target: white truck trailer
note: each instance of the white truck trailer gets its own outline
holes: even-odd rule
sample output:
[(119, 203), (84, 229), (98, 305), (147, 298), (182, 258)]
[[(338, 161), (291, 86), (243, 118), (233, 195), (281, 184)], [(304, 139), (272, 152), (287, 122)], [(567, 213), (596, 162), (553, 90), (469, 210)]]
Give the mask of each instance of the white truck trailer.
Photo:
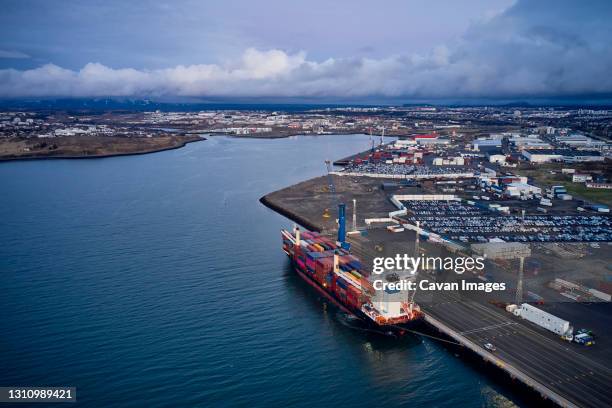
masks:
[(518, 312), (518, 316), (548, 330), (561, 336), (568, 336), (573, 333), (573, 329), (569, 322), (524, 302), (520, 307), (514, 311), (514, 313)]

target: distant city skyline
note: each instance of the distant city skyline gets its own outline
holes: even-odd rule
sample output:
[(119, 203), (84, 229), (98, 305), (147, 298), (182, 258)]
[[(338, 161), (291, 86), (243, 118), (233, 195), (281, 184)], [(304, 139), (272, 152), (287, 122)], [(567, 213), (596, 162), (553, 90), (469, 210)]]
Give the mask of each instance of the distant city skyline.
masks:
[(326, 2), (238, 1), (208, 2), (180, 1), (173, 2), (67, 1), (50, 2), (29, 0), (3, 2), (3, 12), (0, 16), (0, 99), (59, 97), (121, 97), (158, 99), (241, 100), (376, 101), (491, 99), (610, 100), (612, 95), (612, 27), (612, 6), (610, 2), (478, 0), (463, 2), (446, 1)]

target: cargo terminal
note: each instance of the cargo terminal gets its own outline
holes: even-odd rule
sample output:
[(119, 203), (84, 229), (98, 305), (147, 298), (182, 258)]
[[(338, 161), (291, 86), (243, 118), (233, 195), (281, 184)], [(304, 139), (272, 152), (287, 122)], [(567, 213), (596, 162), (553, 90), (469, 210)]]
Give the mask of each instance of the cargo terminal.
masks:
[[(407, 141), (373, 145), (371, 150), (337, 161), (338, 167), (328, 166), (326, 175), (268, 194), (261, 199), (264, 204), (311, 230), (334, 236), (338, 227), (335, 207), (339, 202), (347, 205), (347, 244), (352, 255), (359, 259), (365, 269), (371, 268), (375, 257), (391, 257), (408, 251), (416, 256), (486, 256), (486, 270), (459, 275), (442, 271), (429, 271), (416, 278), (433, 283), (504, 283), (505, 291), (415, 291), (414, 299), (420, 307), (430, 330), (458, 344), (460, 349), (498, 369), (544, 398), (561, 406), (608, 406), (612, 404), (612, 392), (608, 386), (612, 371), (602, 361), (612, 361), (612, 342), (606, 334), (611, 323), (610, 302), (611, 284), (608, 253), (612, 242), (612, 222), (607, 205), (568, 192), (565, 184), (543, 185), (538, 178), (522, 174), (522, 166), (532, 166), (505, 141), (500, 144), (511, 150), (502, 156), (517, 167), (490, 163), (486, 154), (476, 155), (454, 136), (439, 138), (415, 137)], [(443, 139), (442, 143), (422, 143), (420, 139)], [(576, 164), (558, 162), (558, 166), (569, 167)]]

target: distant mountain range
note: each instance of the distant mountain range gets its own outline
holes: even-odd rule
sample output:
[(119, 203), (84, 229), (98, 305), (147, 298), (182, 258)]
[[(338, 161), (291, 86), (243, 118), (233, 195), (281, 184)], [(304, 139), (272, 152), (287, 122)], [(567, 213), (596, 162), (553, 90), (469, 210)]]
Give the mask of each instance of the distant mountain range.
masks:
[(373, 106), (375, 105), (319, 104), (291, 103), (264, 103), (250, 102), (246, 103), (224, 102), (169, 102), (133, 99), (117, 99), (108, 98), (104, 99), (48, 99), (26, 100), (0, 100), (0, 109), (19, 110), (59, 110), (104, 110), (151, 111), (157, 110), (164, 111), (189, 111), (212, 110), (254, 110), (277, 111), (300, 111), (316, 109), (334, 108), (348, 106)]
[(60, 99), (38, 99), (0, 100), (0, 109), (11, 110), (96, 110), (104, 111), (113, 110), (138, 111), (189, 111), (212, 110), (253, 110), (276, 111), (302, 111), (316, 109), (347, 107), (371, 107), (400, 106), (404, 107), (425, 106), (467, 107), (492, 106), (512, 108), (530, 108), (547, 106), (595, 108), (612, 107), (612, 101), (597, 102), (579, 101), (538, 102), (516, 101), (488, 101), (484, 100), (435, 102), (393, 103), (309, 103), (290, 100), (278, 102), (263, 100), (215, 101), (155, 101), (144, 99), (107, 98), (62, 98)]

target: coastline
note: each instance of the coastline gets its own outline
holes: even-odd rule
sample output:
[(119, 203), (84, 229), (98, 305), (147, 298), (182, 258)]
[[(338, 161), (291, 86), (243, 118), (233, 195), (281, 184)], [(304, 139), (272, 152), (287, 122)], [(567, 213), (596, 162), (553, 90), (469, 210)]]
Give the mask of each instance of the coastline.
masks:
[(128, 156), (143, 155), (166, 151), (178, 149), (185, 147), (188, 144), (208, 140), (204, 137), (199, 137), (198, 139), (194, 139), (182, 141), (180, 144), (173, 146), (168, 146), (149, 150), (130, 152), (123, 152), (103, 154), (74, 156), (76, 155), (48, 155), (34, 156), (12, 157), (7, 156), (5, 157), (0, 157), (0, 163), (5, 162), (24, 161), (47, 160), (59, 160), (63, 159), (72, 160), (101, 159), (115, 157)]

